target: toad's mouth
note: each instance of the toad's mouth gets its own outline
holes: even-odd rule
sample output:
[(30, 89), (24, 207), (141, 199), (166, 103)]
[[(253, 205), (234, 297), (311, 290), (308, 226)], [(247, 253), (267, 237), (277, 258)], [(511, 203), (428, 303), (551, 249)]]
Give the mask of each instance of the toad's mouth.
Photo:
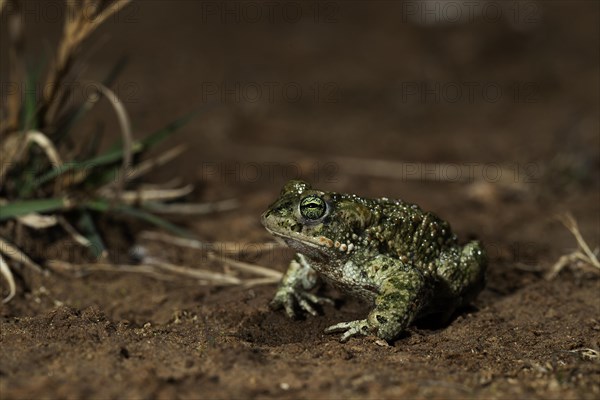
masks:
[(284, 234), (265, 227), (269, 233), (273, 235), (278, 242), (283, 243), (292, 249), (307, 256), (312, 259), (320, 259), (327, 258), (327, 250), (333, 246), (333, 241), (323, 236), (321, 236), (314, 238), (304, 236), (298, 233)]
[(279, 241), (283, 240), (287, 245), (291, 247), (296, 247), (292, 245), (298, 243), (317, 249), (329, 248), (333, 247), (333, 241), (325, 236), (321, 236), (314, 238), (305, 236), (298, 233), (293, 232), (289, 234), (284, 234), (280, 232), (271, 229), (267, 227), (265, 227), (267, 231), (275, 237)]

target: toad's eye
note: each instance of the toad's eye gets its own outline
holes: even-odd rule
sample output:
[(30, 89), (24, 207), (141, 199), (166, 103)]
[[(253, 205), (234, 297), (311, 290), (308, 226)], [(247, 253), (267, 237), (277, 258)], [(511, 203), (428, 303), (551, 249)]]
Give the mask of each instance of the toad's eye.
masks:
[(300, 213), (303, 217), (309, 220), (317, 220), (321, 218), (325, 215), (327, 207), (326, 202), (320, 197), (316, 195), (308, 195), (301, 200), (299, 205)]

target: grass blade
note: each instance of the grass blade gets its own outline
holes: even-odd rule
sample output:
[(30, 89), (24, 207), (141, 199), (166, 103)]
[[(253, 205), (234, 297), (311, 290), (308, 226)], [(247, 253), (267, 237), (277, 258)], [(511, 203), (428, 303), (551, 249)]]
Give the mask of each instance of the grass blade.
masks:
[(32, 213), (40, 213), (58, 210), (67, 208), (70, 206), (70, 202), (65, 198), (49, 198), (51, 199), (28, 200), (11, 202), (0, 207), (0, 221), (25, 215)]
[(90, 214), (87, 210), (82, 210), (82, 212), (78, 222), (78, 226), (84, 236), (87, 238), (90, 243), (89, 249), (97, 260), (106, 255), (107, 253), (106, 247), (100, 235)]
[[(120, 162), (124, 154), (123, 148), (113, 146), (113, 148), (105, 153), (85, 161), (66, 163), (62, 166), (51, 170), (39, 177), (33, 180), (23, 190), (23, 196), (31, 195), (31, 191), (59, 176), (70, 171), (88, 169), (109, 165), (115, 163)], [(170, 123), (166, 126), (147, 137), (141, 140), (134, 141), (132, 144), (132, 155), (148, 149), (162, 141), (168, 137), (187, 123), (196, 115), (196, 112), (192, 112)], [(112, 172), (111, 176), (116, 176)]]
[(125, 205), (119, 205), (119, 204), (112, 206), (107, 200), (97, 200), (84, 204), (89, 209), (100, 212), (114, 212), (123, 214), (152, 224), (172, 232), (177, 235), (188, 238), (194, 238), (195, 236), (191, 232), (172, 223), (162, 218), (138, 208)]
[[(71, 129), (93, 106), (90, 102), (86, 100), (77, 107), (69, 111), (60, 123), (59, 127), (55, 136), (55, 140), (59, 142), (70, 133)], [(128, 58), (127, 56), (121, 57), (109, 72), (102, 82), (103, 86), (110, 87), (128, 63)]]
[(22, 117), (23, 119), (22, 126), (25, 127), (24, 131), (37, 129), (37, 90), (36, 83), (39, 76), (39, 72), (30, 72), (26, 79), (26, 85), (25, 96), (23, 100)]

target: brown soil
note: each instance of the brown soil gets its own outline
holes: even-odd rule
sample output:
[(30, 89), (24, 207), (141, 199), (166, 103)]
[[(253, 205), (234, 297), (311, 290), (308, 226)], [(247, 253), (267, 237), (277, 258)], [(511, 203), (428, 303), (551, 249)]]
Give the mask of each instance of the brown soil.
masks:
[[(217, 288), (200, 286), (195, 281), (162, 281), (134, 274), (95, 273), (79, 278), (54, 274), (45, 277), (25, 269), (19, 272), (19, 294), (0, 309), (0, 398), (5, 399), (50, 398), (459, 398), (600, 398), (600, 359), (589, 351), (600, 351), (600, 276), (589, 268), (567, 268), (550, 282), (543, 277), (557, 259), (577, 247), (573, 236), (553, 217), (570, 209), (592, 248), (600, 243), (600, 189), (599, 4), (595, 2), (508, 2), (531, 18), (516, 24), (513, 17), (431, 25), (407, 21), (400, 2), (333, 2), (315, 18), (314, 3), (294, 3), (302, 13), (300, 21), (282, 17), (280, 4), (271, 21), (263, 8), (260, 22), (244, 20), (242, 2), (231, 2), (233, 17), (225, 15), (217, 2), (139, 2), (129, 13), (130, 20), (112, 20), (97, 36), (110, 34), (107, 43), (90, 57), (87, 75), (100, 78), (120, 55), (129, 54), (130, 63), (118, 82), (138, 85), (127, 105), (140, 136), (205, 102), (215, 104), (171, 141), (186, 143), (190, 151), (151, 178), (158, 183), (176, 175), (197, 185), (194, 202), (237, 197), (243, 206), (234, 211), (179, 221), (205, 240), (259, 242), (271, 240), (259, 224), (258, 215), (277, 195), (282, 183), (298, 174), (324, 189), (400, 198), (417, 203), (447, 219), (462, 239), (479, 237), (490, 251), (489, 283), (472, 308), (465, 310), (446, 326), (417, 325), (389, 347), (369, 337), (342, 344), (322, 330), (330, 324), (365, 316), (366, 306), (331, 292), (340, 301), (317, 317), (293, 321), (267, 307), (275, 286)], [(353, 175), (331, 156), (373, 158), (398, 161), (512, 166), (517, 189), (495, 190), (496, 186)], [(101, 221), (113, 260), (123, 262), (136, 235), (144, 226), (119, 219)], [(25, 231), (13, 238), (40, 261), (64, 255), (71, 247), (58, 236)], [(272, 100), (264, 92), (256, 102), (243, 95), (211, 95), (213, 87), (240, 83), (245, 91), (255, 82), (265, 90), (268, 82), (302, 87), (303, 95), (294, 102), (276, 90)], [(443, 85), (458, 84), (466, 91), (465, 82), (503, 87), (503, 95), (495, 102), (476, 91), (473, 98), (449, 99)], [(197, 253), (154, 244), (152, 252), (182, 265), (205, 268), (209, 263)], [(53, 41), (61, 26), (43, 18), (26, 39), (33, 59), (41, 34)], [(281, 250), (245, 260), (284, 270), (291, 252)], [(89, 118), (89, 129), (100, 123), (113, 130), (114, 118), (105, 107)], [(426, 82), (441, 97), (420, 98), (408, 91)], [(272, 147), (294, 149), (289, 155)], [(207, 6), (218, 8), (207, 15)]]

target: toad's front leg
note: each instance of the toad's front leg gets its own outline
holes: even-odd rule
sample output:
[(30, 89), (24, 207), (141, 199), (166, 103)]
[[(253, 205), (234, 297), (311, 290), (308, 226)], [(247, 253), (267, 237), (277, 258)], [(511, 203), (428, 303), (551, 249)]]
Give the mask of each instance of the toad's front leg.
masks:
[(314, 307), (315, 304), (333, 304), (332, 300), (327, 298), (315, 295), (309, 291), (317, 286), (318, 282), (318, 277), (316, 273), (310, 266), (306, 257), (298, 253), (290, 263), (289, 267), (281, 281), (274, 297), (270, 304), (273, 309), (284, 308), (287, 315), (291, 318), (297, 317), (297, 308), (316, 316), (317, 312)]
[(351, 336), (374, 334), (383, 339), (391, 341), (404, 331), (415, 318), (426, 303), (428, 298), (427, 289), (424, 278), (420, 271), (413, 267), (394, 260), (388, 259), (386, 263), (382, 265), (382, 260), (379, 256), (375, 261), (377, 266), (388, 265), (392, 262), (393, 268), (378, 272), (381, 282), (379, 286), (379, 293), (375, 301), (375, 307), (369, 314), (367, 319), (341, 323), (332, 326), (326, 329), (325, 333), (344, 332), (340, 340), (345, 343)]

